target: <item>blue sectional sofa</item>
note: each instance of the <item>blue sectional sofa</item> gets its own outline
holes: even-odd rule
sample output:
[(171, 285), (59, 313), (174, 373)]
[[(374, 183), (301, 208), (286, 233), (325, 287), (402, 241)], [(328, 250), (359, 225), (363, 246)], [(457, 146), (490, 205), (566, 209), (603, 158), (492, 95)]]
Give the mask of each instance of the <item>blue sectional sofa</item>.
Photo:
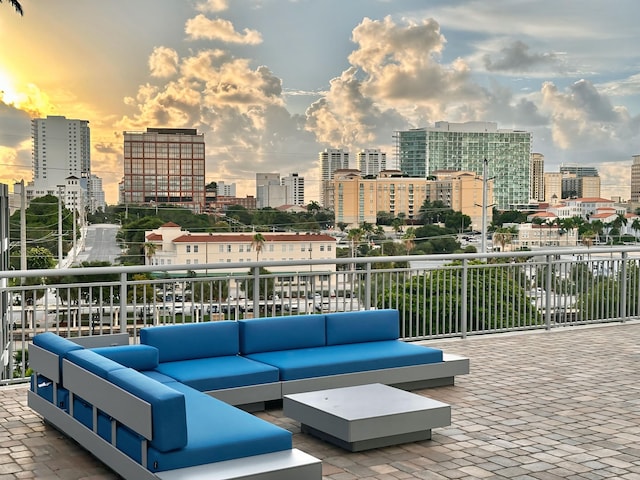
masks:
[(124, 478), (134, 480), (160, 479), (169, 480), (206, 478), (227, 479), (321, 479), (321, 461), (292, 447), (291, 433), (157, 371), (160, 350), (146, 345), (116, 345), (89, 349), (51, 333), (35, 335), (30, 351), (30, 364), (35, 371), (27, 403), (48, 422), (77, 441)]
[(142, 328), (139, 342), (159, 349), (159, 365), (155, 370), (228, 403), (248, 409), (262, 408), (265, 401), (282, 399), (283, 395), (323, 389), (374, 383), (382, 383), (406, 389), (413, 389), (454, 384), (455, 376), (469, 373), (469, 359), (444, 353), (440, 350), (399, 340), (399, 314), (396, 309), (375, 310), (262, 318), (184, 325)]
[(29, 351), (33, 374), (28, 404), (51, 423), (81, 443), (105, 463), (125, 478), (174, 480), (199, 478), (310, 479), (322, 477), (320, 461), (292, 447), (290, 433), (243, 411), (264, 408), (264, 402), (282, 399), (286, 394), (373, 383), (382, 383), (408, 389), (453, 384), (455, 376), (469, 373), (469, 360), (428, 347), (399, 340), (399, 313), (395, 310), (364, 311), (197, 323), (143, 328), (140, 332), (140, 344), (129, 346), (127, 337), (118, 345), (110, 345), (110, 336), (94, 337), (83, 346), (49, 332), (35, 336)]

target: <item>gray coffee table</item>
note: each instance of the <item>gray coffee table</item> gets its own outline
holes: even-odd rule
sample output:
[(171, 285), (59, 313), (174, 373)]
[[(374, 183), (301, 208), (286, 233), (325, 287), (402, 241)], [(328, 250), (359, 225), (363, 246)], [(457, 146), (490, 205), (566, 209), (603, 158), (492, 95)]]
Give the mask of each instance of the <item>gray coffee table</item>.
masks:
[(364, 385), (285, 395), (283, 399), (283, 415), (300, 422), (302, 431), (351, 451), (358, 451), (404, 443), (431, 439), (431, 428), (451, 425), (451, 409), (450, 405), (409, 392), (381, 384)]

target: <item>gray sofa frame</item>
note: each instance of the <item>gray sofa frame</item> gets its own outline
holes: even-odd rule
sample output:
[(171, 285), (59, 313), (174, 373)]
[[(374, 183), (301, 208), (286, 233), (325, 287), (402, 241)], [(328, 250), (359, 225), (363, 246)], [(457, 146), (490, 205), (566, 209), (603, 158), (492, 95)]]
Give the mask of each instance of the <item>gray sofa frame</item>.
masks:
[[(53, 403), (43, 398), (33, 391), (28, 391), (28, 405), (53, 426), (75, 440), (113, 470), (126, 479), (137, 480), (308, 480), (320, 480), (322, 476), (321, 460), (296, 449), (154, 473), (145, 468), (146, 460), (144, 456), (146, 445), (142, 446), (143, 456), (142, 465), (136, 462), (115, 447), (116, 419), (147, 439), (151, 437), (152, 414), (150, 404), (94, 374), (66, 360), (62, 362), (64, 386), (69, 392), (69, 414), (57, 406), (57, 393), (55, 385), (60, 384), (59, 358), (56, 354), (31, 344), (29, 348), (30, 365), (36, 375), (41, 374), (54, 383)], [(93, 424), (97, 427), (98, 409), (114, 418), (112, 425), (113, 444), (108, 442), (73, 417), (73, 395), (78, 395), (93, 405)], [(128, 335), (94, 337), (88, 342), (76, 342), (90, 347), (128, 344)]]

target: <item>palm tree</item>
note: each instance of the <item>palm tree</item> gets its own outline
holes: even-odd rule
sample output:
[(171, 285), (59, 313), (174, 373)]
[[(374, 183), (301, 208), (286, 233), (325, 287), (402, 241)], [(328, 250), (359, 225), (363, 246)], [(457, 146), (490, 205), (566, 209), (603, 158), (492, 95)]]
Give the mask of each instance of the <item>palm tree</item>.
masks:
[(351, 228), (347, 234), (347, 238), (351, 241), (352, 249), (352, 257), (357, 257), (357, 246), (360, 242), (364, 235), (364, 231), (360, 228)]
[(493, 236), (493, 241), (501, 246), (501, 252), (505, 252), (505, 246), (512, 243), (513, 237), (513, 232), (508, 228), (499, 228)]
[(255, 233), (252, 238), (251, 246), (256, 252), (256, 258), (258, 262), (259, 260), (259, 256), (263, 248), (266, 241), (265, 236), (260, 233)]
[(415, 240), (416, 236), (415, 234), (415, 230), (413, 227), (409, 227), (405, 233), (402, 238), (404, 241), (406, 252), (408, 255), (415, 247)]
[(157, 245), (153, 243), (149, 242), (145, 242), (144, 247), (145, 255), (148, 260), (147, 264), (151, 264), (153, 256), (154, 256), (157, 250)]
[(632, 230), (634, 230), (636, 241), (637, 243), (638, 234), (637, 234), (640, 229), (640, 220), (639, 218), (635, 218), (632, 223), (631, 226)]
[[(12, 6), (13, 6), (17, 13), (18, 13), (21, 15), (23, 15), (23, 10), (21, 5), (19, 1), (15, 0), (8, 0), (8, 3)], [(0, 0), (0, 3), (2, 3), (2, 0)]]

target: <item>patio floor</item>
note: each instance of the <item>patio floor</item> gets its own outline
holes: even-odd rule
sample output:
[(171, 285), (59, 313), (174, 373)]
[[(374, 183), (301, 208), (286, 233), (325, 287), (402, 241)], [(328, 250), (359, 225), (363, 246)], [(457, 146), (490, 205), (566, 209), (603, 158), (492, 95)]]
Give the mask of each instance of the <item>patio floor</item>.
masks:
[[(434, 429), (432, 440), (355, 453), (350, 453), (300, 433), (297, 422), (282, 416), (281, 410), (270, 410), (257, 415), (294, 432), (294, 446), (323, 460), (323, 478), (334, 480), (366, 479), (370, 480), (417, 479), (575, 479), (640, 479), (640, 322), (622, 324), (556, 329), (552, 331), (489, 335), (473, 338), (427, 342), (448, 352), (468, 356), (471, 361), (471, 374), (457, 378), (455, 385), (416, 392), (453, 405), (451, 427)], [(0, 387), (0, 479), (114, 479), (119, 478), (75, 443), (47, 425), (27, 407), (25, 386)]]

